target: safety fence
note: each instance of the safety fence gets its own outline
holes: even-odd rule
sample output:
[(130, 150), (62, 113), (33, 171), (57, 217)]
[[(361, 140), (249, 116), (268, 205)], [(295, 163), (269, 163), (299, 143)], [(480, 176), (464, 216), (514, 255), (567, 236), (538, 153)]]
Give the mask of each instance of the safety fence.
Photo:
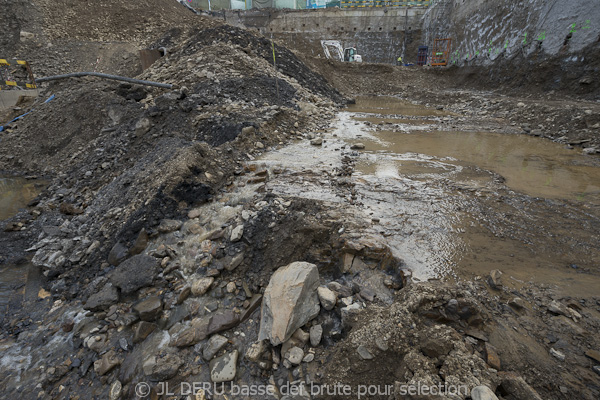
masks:
[(35, 89), (36, 87), (35, 81), (31, 70), (27, 61), (21, 60), (16, 60), (0, 59), (0, 90), (5, 89)]

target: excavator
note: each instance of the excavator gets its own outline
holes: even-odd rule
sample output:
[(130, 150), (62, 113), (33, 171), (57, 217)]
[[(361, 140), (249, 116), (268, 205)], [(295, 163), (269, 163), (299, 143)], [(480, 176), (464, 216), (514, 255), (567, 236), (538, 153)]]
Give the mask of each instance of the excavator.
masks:
[(355, 47), (342, 48), (340, 42), (336, 40), (322, 40), (321, 42), (326, 58), (344, 62), (362, 62), (362, 56), (358, 54)]

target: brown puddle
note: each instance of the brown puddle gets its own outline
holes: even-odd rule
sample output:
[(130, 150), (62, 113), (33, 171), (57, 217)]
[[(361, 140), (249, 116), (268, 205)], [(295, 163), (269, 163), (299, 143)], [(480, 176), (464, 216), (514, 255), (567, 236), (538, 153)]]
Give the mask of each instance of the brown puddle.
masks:
[(436, 123), (436, 121), (427, 119), (417, 119), (395, 118), (388, 118), (366, 117), (355, 117), (354, 119), (358, 121), (366, 122), (370, 122), (374, 124), (399, 124), (422, 125), (426, 125)]
[[(446, 163), (475, 166), (496, 172), (506, 179), (506, 185), (512, 189), (534, 197), (561, 198), (600, 204), (600, 164), (597, 158), (579, 154), (558, 144), (539, 138), (522, 135), (513, 135), (484, 132), (421, 132), (410, 134), (381, 131), (376, 134), (378, 142), (363, 140), (367, 151), (401, 154), (408, 153), (417, 153), (441, 159)], [(421, 172), (430, 172), (435, 166), (423, 159), (423, 162), (413, 161), (397, 161), (396, 166), (399, 174), (413, 174)], [(372, 171), (373, 165), (364, 164), (358, 169), (365, 173)]]
[(24, 208), (27, 204), (37, 196), (45, 185), (45, 183), (35, 180), (29, 180), (18, 177), (0, 177), (0, 221), (9, 218), (17, 213), (20, 209)]
[[(595, 229), (600, 202), (600, 158), (582, 155), (579, 150), (569, 150), (562, 145), (537, 137), (484, 132), (413, 131), (409, 132), (375, 131), (364, 126), (363, 132), (350, 139), (350, 143), (362, 142), (366, 146), (356, 167), (361, 182), (371, 182), (389, 194), (386, 205), (367, 192), (362, 200), (381, 218), (383, 228), (392, 225), (390, 240), (409, 259), (440, 272), (438, 276), (448, 279), (471, 279), (475, 276), (487, 276), (494, 268), (503, 271), (503, 281), (506, 286), (519, 289), (532, 283), (554, 286), (556, 292), (566, 296), (593, 297), (598, 295), (600, 255), (597, 242), (598, 229)], [(349, 111), (357, 113), (351, 119), (376, 124), (387, 122), (410, 125), (422, 124), (418, 120), (400, 119), (396, 115), (417, 116), (443, 115), (443, 112), (405, 103), (393, 98), (359, 98)], [(504, 202), (497, 191), (500, 186), (487, 171), (493, 171), (505, 179), (504, 185), (515, 192), (513, 201)], [(555, 203), (541, 203), (522, 209), (518, 206), (520, 193), (533, 197), (557, 199)], [(518, 227), (517, 239), (496, 235), (489, 229), (510, 229), (511, 223)], [(483, 214), (467, 212), (469, 202), (482, 206)], [(446, 194), (427, 196), (427, 189), (437, 188)], [(497, 227), (493, 225), (504, 218), (516, 220)], [(407, 234), (403, 232), (402, 224), (411, 229)], [(375, 113), (379, 115), (365, 115), (359, 113)]]
[[(45, 182), (37, 180), (29, 180), (19, 177), (0, 177), (0, 221), (14, 216), (39, 194), (46, 184)], [(25, 293), (25, 286), (27, 282), (28, 264), (18, 266), (10, 265), (4, 265), (0, 266), (0, 307), (5, 307), (11, 300), (15, 300), (22, 297)]]

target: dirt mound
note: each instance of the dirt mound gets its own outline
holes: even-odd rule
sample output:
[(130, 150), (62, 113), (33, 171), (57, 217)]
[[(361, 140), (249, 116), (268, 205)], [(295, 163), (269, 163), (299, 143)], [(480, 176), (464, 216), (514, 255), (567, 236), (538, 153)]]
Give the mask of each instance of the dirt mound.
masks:
[(184, 25), (195, 20), (196, 16), (183, 6), (174, 0), (141, 0), (132, 2), (117, 0), (101, 0), (90, 2), (83, 2), (75, 0), (35, 0), (35, 4), (40, 11), (44, 19), (43, 29), (49, 40), (64, 38), (72, 40), (101, 41), (130, 41), (138, 42), (147, 40), (149, 36), (175, 25)]
[[(85, 241), (62, 249), (65, 255), (58, 264), (49, 263), (50, 247), (40, 248), (34, 259), (35, 264), (46, 266), (46, 274), (55, 280), (52, 287), (58, 293), (65, 287), (78, 287), (74, 265), (87, 264), (86, 276), (93, 277), (117, 242), (126, 246), (133, 245), (141, 229), (152, 234), (162, 219), (182, 216), (187, 208), (209, 200), (239, 167), (238, 160), (248, 159), (269, 145), (281, 142), (299, 130), (317, 129), (316, 105), (327, 108), (343, 100), (342, 96), (286, 49), (276, 46), (280, 70), (276, 70), (268, 59), (273, 55), (270, 41), (237, 28), (223, 26), (216, 28), (187, 30), (173, 29), (154, 44), (168, 45), (168, 54), (142, 74), (142, 78), (174, 84), (178, 88), (172, 91), (114, 82), (104, 82), (86, 78), (49, 84), (43, 99), (53, 92), (57, 98), (46, 104), (33, 104), (34, 111), (25, 118), (7, 127), (0, 152), (0, 169), (50, 175), (56, 178), (40, 199), (38, 209), (43, 215), (36, 221), (26, 220), (35, 227), (60, 225), (71, 218), (75, 221), (67, 237), (86, 236)], [(83, 250), (96, 240), (98, 244), (94, 252)], [(19, 254), (9, 254), (6, 259), (14, 259)], [(63, 210), (79, 210), (67, 214)]]

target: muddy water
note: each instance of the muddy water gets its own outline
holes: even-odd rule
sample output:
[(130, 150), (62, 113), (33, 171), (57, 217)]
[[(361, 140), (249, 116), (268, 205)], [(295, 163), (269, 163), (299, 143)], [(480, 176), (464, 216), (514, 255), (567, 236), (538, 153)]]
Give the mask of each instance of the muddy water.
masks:
[[(530, 282), (551, 284), (564, 294), (576, 294), (580, 296), (596, 296), (600, 285), (597, 268), (600, 258), (600, 253), (594, 243), (595, 231), (586, 231), (585, 220), (598, 220), (597, 210), (600, 203), (600, 164), (598, 158), (586, 156), (555, 143), (535, 137), (487, 132), (460, 132), (410, 129), (411, 121), (403, 120), (403, 116), (434, 116), (433, 110), (415, 111), (414, 104), (403, 108), (402, 102), (390, 102), (369, 98), (362, 108), (360, 99), (353, 108), (355, 120), (379, 124), (379, 129), (370, 131), (352, 142), (362, 142), (366, 147), (356, 169), (364, 183), (365, 205), (372, 215), (379, 215), (382, 227), (387, 228), (390, 243), (398, 249), (418, 278), (447, 277), (469, 278), (474, 275), (485, 275), (494, 269), (502, 270), (511, 286), (518, 287)], [(483, 221), (494, 213), (499, 220), (517, 209), (499, 206), (504, 185), (515, 192), (508, 195), (518, 198), (524, 195), (545, 199), (557, 199), (559, 203), (537, 212), (541, 215), (521, 215), (522, 221), (515, 222), (527, 240), (513, 239), (492, 234), (495, 222)], [(584, 238), (575, 246), (565, 246), (557, 238)], [(475, 205), (488, 208), (484, 215), (463, 212)], [(382, 129), (382, 123), (405, 124), (395, 131)], [(531, 223), (536, 219), (558, 221), (549, 225)], [(374, 187), (386, 188), (375, 194)]]
[(43, 183), (35, 180), (27, 180), (23, 178), (13, 177), (4, 177), (0, 176), (0, 220), (6, 219), (16, 214), (19, 210), (23, 208), (33, 199), (37, 196), (43, 187)]
[[(475, 166), (496, 172), (506, 179), (506, 185), (515, 190), (535, 197), (554, 198), (563, 198), (600, 204), (600, 170), (597, 158), (584, 156), (555, 143), (539, 138), (521, 135), (513, 135), (485, 132), (450, 132), (440, 131), (409, 134), (382, 131), (377, 133), (378, 142), (365, 142), (367, 150), (378, 154), (362, 163), (359, 169), (364, 172), (372, 172), (383, 159), (388, 170), (393, 165), (400, 174), (426, 177), (437, 169), (436, 161), (441, 160), (454, 165)], [(404, 159), (394, 159), (393, 155), (405, 155)], [(405, 159), (410, 155), (413, 159)], [(432, 157), (427, 160), (423, 156)]]
[[(600, 165), (598, 158), (585, 156), (544, 139), (527, 136), (485, 132), (445, 131), (440, 118), (449, 113), (388, 98), (360, 98), (348, 111), (339, 113), (332, 130), (324, 134), (322, 147), (314, 147), (303, 140), (268, 154), (259, 161), (269, 166), (282, 166), (293, 171), (288, 178), (282, 175), (268, 184), (275, 193), (331, 202), (334, 207), (354, 207), (356, 217), (372, 223), (365, 233), (384, 236), (395, 255), (403, 259), (415, 280), (436, 279), (472, 279), (473, 275), (486, 276), (493, 269), (504, 271), (506, 285), (523, 286), (529, 282), (549, 284), (566, 294), (595, 297), (600, 286), (599, 270), (600, 256), (597, 240), (600, 221)], [(352, 179), (356, 192), (354, 199), (330, 183), (345, 156), (357, 161)], [(359, 142), (365, 145), (365, 150), (351, 150), (350, 145)]]
[[(36, 197), (44, 186), (44, 182), (33, 180), (27, 180), (23, 178), (7, 177), (0, 176), (0, 221), (12, 217), (27, 205), (30, 201)], [(15, 294), (20, 296), (24, 294), (25, 286), (27, 278), (27, 266), (0, 265), (0, 307), (4, 307)], [(1, 231), (0, 234), (5, 234)]]

